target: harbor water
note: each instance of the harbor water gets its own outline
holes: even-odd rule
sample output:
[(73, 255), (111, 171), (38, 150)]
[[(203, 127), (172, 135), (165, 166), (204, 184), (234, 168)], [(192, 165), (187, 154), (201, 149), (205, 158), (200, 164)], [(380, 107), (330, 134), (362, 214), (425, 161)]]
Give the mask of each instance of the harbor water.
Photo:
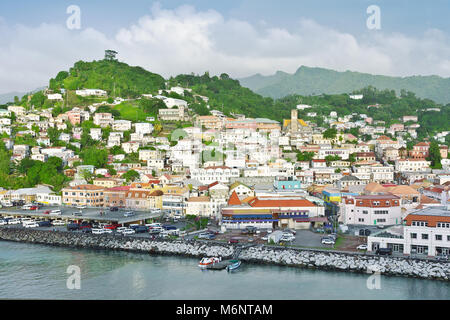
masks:
[[(398, 299), (402, 300), (421, 299), (450, 299), (450, 282), (415, 279), (411, 278), (379, 276), (376, 280), (370, 275), (342, 272), (323, 271), (288, 267), (248, 264), (242, 263), (241, 267), (233, 272), (205, 270), (201, 270), (197, 267), (198, 259), (179, 257), (158, 256), (121, 252), (74, 249), (31, 244), (0, 241), (0, 299), (111, 299), (218, 300), (231, 299), (254, 300), (271, 299), (280, 300), (331, 299)], [(73, 286), (74, 268), (80, 271), (79, 289)]]

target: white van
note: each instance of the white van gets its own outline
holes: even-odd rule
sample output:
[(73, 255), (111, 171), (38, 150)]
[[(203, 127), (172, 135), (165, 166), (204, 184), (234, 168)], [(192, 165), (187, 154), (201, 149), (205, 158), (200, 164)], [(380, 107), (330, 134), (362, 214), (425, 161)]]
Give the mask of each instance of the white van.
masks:
[(18, 218), (14, 218), (16, 219), (12, 219), (8, 221), (8, 224), (12, 224), (10, 225), (17, 224), (21, 224), (21, 220)]
[(32, 222), (24, 224), (24, 227), (27, 228), (32, 228), (39, 227), (39, 224), (36, 222)]
[(52, 215), (61, 215), (62, 214), (61, 210), (51, 210), (49, 214)]
[(104, 229), (92, 229), (92, 234), (101, 234), (105, 233)]

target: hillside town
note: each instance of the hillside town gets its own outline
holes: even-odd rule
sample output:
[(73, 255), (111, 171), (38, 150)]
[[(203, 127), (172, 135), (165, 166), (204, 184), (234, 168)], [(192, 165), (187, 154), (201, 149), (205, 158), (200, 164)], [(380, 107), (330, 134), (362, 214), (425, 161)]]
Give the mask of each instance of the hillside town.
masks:
[[(375, 251), (381, 248), (391, 248), (395, 253), (433, 256), (450, 255), (450, 161), (447, 146), (426, 140), (408, 147), (405, 135), (414, 137), (419, 126), (417, 115), (405, 115), (399, 122), (388, 127), (363, 114), (340, 116), (335, 111), (323, 118), (323, 126), (299, 118), (298, 112), (311, 106), (298, 105), (282, 123), (267, 118), (249, 118), (242, 114), (227, 115), (220, 110), (209, 110), (209, 115), (197, 115), (186, 100), (167, 97), (167, 93), (173, 92), (182, 97), (186, 92), (196, 95), (190, 88), (178, 86), (153, 94), (144, 94), (138, 99), (158, 99), (166, 105), (144, 121), (124, 120), (110, 112), (103, 112), (105, 106), (113, 108), (127, 99), (117, 97), (109, 98), (106, 91), (98, 89), (76, 89), (76, 96), (95, 97), (100, 101), (85, 108), (75, 107), (54, 117), (51, 109), (26, 108), (14, 104), (0, 110), (0, 133), (12, 165), (18, 167), (29, 159), (45, 163), (60, 158), (65, 183), (60, 187), (39, 183), (29, 188), (1, 188), (0, 199), (4, 209), (18, 203), (24, 205), (38, 203), (49, 206), (95, 208), (102, 210), (117, 208), (139, 212), (161, 212), (171, 218), (197, 217), (206, 218), (223, 233), (252, 228), (259, 230), (306, 230), (348, 234), (350, 230), (357, 230), (352, 236), (367, 236), (367, 251)], [(79, 157), (86, 140), (93, 141), (104, 150), (108, 150), (107, 157), (101, 165), (87, 164), (86, 157)], [(45, 90), (46, 98), (65, 103), (65, 94)], [(443, 143), (448, 132), (443, 132), (434, 138)], [(195, 95), (207, 105), (209, 97)], [(347, 133), (350, 128), (357, 131), (360, 137)], [(309, 117), (318, 116), (311, 111)], [(352, 100), (363, 96), (351, 96)], [(362, 140), (363, 135), (371, 138)]]

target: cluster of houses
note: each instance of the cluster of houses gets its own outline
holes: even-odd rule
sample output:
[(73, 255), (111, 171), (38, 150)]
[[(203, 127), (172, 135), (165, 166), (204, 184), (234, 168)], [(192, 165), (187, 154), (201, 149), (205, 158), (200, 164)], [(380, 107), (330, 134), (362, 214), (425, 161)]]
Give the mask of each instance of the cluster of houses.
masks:
[[(59, 205), (84, 205), (92, 207), (124, 207), (135, 210), (161, 209), (177, 215), (195, 215), (214, 219), (227, 229), (241, 229), (251, 225), (260, 228), (293, 228), (297, 229), (328, 226), (331, 221), (344, 225), (379, 226), (392, 226), (398, 233), (379, 241), (376, 234), (368, 238), (372, 249), (389, 245), (397, 251), (408, 253), (441, 254), (450, 251), (449, 225), (450, 165), (447, 146), (440, 146), (442, 170), (431, 169), (428, 157), (430, 145), (427, 141), (419, 142), (410, 151), (406, 147), (406, 134), (415, 137), (417, 126), (417, 116), (404, 116), (401, 123), (387, 127), (365, 115), (358, 115), (361, 120), (352, 121), (354, 115), (339, 117), (335, 111), (326, 118), (326, 126), (338, 129), (335, 137), (325, 135), (326, 128), (298, 118), (298, 110), (310, 108), (302, 104), (292, 111), (290, 119), (279, 122), (263, 118), (250, 118), (237, 114), (229, 116), (218, 110), (211, 110), (208, 116), (199, 116), (192, 112), (186, 100), (163, 97), (161, 92), (157, 95), (143, 95), (143, 99), (151, 97), (163, 100), (168, 108), (159, 110), (158, 118), (162, 121), (190, 121), (193, 125), (173, 131), (169, 136), (153, 136), (153, 124), (149, 121), (136, 122), (117, 119), (110, 113), (95, 113), (96, 109), (106, 101), (84, 109), (75, 108), (54, 118), (50, 110), (26, 110), (20, 106), (9, 106), (7, 110), (0, 110), (0, 131), (11, 135), (11, 126), (18, 125), (28, 129), (16, 133), (16, 137), (27, 133), (36, 139), (38, 146), (16, 145), (12, 137), (3, 139), (7, 148), (13, 150), (12, 161), (19, 161), (27, 157), (45, 162), (50, 157), (59, 157), (68, 168), (63, 172), (73, 180), (59, 193), (53, 192), (49, 186), (37, 186), (28, 190), (0, 190), (0, 201), (19, 199)], [(107, 148), (119, 147), (127, 154), (137, 154), (137, 162), (124, 161), (125, 154), (109, 155), (108, 162), (118, 173), (112, 177), (105, 168), (82, 165), (79, 157), (69, 148), (52, 146), (47, 135), (47, 128), (67, 129), (69, 121), (72, 126), (72, 133), (62, 133), (58, 139), (78, 147), (83, 130), (80, 123), (90, 119), (98, 127), (89, 129), (89, 135)], [(439, 236), (439, 249), (429, 246), (426, 250), (409, 235), (412, 229), (433, 227), (443, 231)], [(373, 138), (365, 142), (343, 130), (357, 127), (361, 135), (368, 134)], [(121, 176), (129, 170), (135, 170), (140, 177), (129, 183)], [(101, 89), (76, 94), (105, 96)], [(169, 90), (183, 96), (186, 88), (174, 87)], [(84, 177), (87, 170), (95, 177), (89, 185)], [(130, 140), (124, 141), (125, 131), (130, 132)], [(11, 123), (11, 113), (15, 113), (15, 124)], [(308, 159), (301, 158), (305, 154), (313, 155)], [(207, 103), (209, 98), (198, 96)], [(382, 235), (391, 231), (381, 230)], [(430, 234), (428, 240), (435, 237)]]

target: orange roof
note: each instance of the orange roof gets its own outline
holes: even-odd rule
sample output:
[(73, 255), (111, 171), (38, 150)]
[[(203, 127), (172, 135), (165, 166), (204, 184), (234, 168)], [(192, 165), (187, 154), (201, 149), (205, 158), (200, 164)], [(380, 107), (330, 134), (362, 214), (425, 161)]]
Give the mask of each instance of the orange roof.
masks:
[(314, 207), (315, 205), (311, 202), (305, 199), (290, 199), (284, 200), (280, 199), (274, 200), (263, 200), (256, 198), (248, 202), (251, 207)]
[(228, 204), (229, 205), (240, 205), (242, 204), (240, 200), (235, 191), (233, 191), (233, 192), (229, 199)]

